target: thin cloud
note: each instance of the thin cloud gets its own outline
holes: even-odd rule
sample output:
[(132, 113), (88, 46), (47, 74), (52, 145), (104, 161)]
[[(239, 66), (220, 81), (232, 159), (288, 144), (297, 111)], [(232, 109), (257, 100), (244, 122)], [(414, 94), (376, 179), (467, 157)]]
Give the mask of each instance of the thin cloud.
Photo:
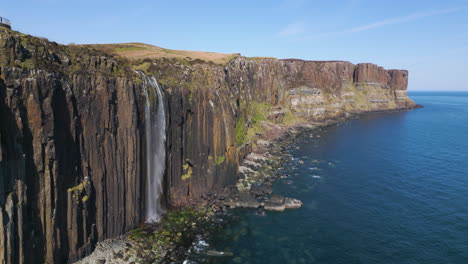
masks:
[(299, 22), (297, 23), (293, 23), (289, 24), (282, 30), (278, 33), (278, 36), (283, 37), (297, 36), (304, 33), (306, 31), (306, 27), (304, 23)]
[(378, 28), (389, 25), (401, 24), (427, 17), (429, 17), (441, 14), (447, 14), (456, 12), (460, 10), (460, 8), (448, 8), (450, 9), (435, 10), (427, 12), (421, 12), (412, 14), (408, 16), (401, 17), (389, 19), (384, 20), (375, 22), (370, 24), (353, 28), (345, 32), (358, 32), (365, 31)]
[(406, 23), (428, 17), (436, 16), (437, 15), (448, 14), (457, 12), (461, 10), (461, 8), (446, 8), (448, 9), (433, 10), (431, 11), (414, 13), (410, 15), (402, 17), (392, 18), (379, 21), (368, 24), (352, 28), (347, 30), (334, 32), (327, 32), (315, 34), (311, 36), (300, 37), (296, 40), (315, 39), (334, 37), (354, 33), (366, 31), (380, 28), (386, 26)]

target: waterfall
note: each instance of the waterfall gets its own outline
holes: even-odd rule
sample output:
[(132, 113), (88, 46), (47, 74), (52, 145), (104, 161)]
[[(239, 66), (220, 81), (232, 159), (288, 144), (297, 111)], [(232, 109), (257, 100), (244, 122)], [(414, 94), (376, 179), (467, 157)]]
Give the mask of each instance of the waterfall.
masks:
[(146, 223), (153, 223), (158, 222), (164, 212), (162, 205), (161, 197), (163, 193), (163, 180), (165, 168), (165, 158), (166, 124), (166, 120), (163, 96), (160, 88), (155, 78), (147, 76), (140, 72), (139, 73), (142, 77), (144, 84), (146, 98), (145, 115), (146, 152), (147, 173), (146, 178)]

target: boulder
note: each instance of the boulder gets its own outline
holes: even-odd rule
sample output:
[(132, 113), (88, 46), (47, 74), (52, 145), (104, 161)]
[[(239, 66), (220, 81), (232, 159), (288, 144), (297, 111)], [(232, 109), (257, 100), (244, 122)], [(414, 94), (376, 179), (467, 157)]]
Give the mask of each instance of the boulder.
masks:
[(286, 209), (284, 204), (280, 203), (277, 203), (269, 201), (265, 201), (264, 205), (264, 209), (270, 211), (279, 211), (281, 212), (285, 210)]
[(270, 184), (265, 184), (262, 186), (262, 190), (265, 195), (271, 195), (272, 193), (272, 185)]
[(281, 196), (277, 195), (272, 195), (270, 199), (267, 201), (265, 201), (264, 206), (265, 210), (272, 211), (284, 211), (286, 208), (284, 204), (284, 202), (285, 198)]
[(270, 211), (283, 211), (286, 209), (294, 209), (299, 208), (302, 206), (302, 202), (300, 200), (292, 198), (280, 196), (278, 195), (272, 195), (270, 199), (269, 200), (264, 202), (264, 209)]
[(284, 204), (285, 208), (289, 209), (293, 209), (300, 208), (302, 206), (302, 202), (300, 200), (292, 198), (286, 198), (284, 202)]
[(260, 207), (260, 204), (258, 200), (251, 196), (249, 192), (240, 192), (237, 203), (235, 204), (239, 207), (248, 208), (256, 208)]
[(263, 186), (259, 184), (255, 184), (254, 186), (253, 184), (250, 190), (250, 193), (253, 195), (258, 196), (262, 196), (264, 194), (263, 190)]

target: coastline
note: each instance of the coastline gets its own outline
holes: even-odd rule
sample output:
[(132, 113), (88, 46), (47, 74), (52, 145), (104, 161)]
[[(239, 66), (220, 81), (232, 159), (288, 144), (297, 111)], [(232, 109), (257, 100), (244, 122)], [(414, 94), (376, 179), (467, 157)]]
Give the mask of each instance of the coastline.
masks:
[[(282, 177), (277, 171), (285, 160), (284, 152), (287, 147), (292, 144), (303, 134), (317, 132), (324, 128), (348, 122), (359, 118), (364, 115), (371, 114), (402, 112), (423, 108), (422, 104), (408, 108), (352, 113), (342, 117), (325, 120), (321, 122), (303, 122), (289, 126), (268, 124), (272, 128), (255, 139), (256, 143), (251, 152), (247, 154), (240, 166), (239, 179), (236, 185), (228, 186), (224, 190), (208, 195), (202, 204), (169, 210), (160, 223), (153, 225), (144, 225), (116, 238), (106, 240), (97, 244), (93, 253), (74, 263), (78, 264), (107, 263), (124, 264), (128, 263), (151, 262), (164, 263), (174, 261), (184, 261), (188, 255), (195, 253), (211, 254), (213, 256), (227, 256), (233, 253), (218, 251), (210, 251), (204, 239), (213, 232), (219, 231), (222, 226), (223, 217), (231, 210), (237, 208), (245, 208), (249, 210), (256, 210), (260, 215), (265, 211), (284, 211), (301, 207), (302, 202), (292, 197), (283, 197), (275, 194), (272, 189), (272, 183)], [(249, 183), (248, 188), (242, 183)]]
[[(381, 113), (389, 113), (407, 111), (423, 108), (424, 106), (417, 104), (412, 107), (407, 108), (373, 111), (359, 112), (347, 114), (343, 117), (328, 119), (321, 122), (303, 122), (290, 126), (286, 126), (267, 124), (272, 128), (257, 138), (255, 146), (252, 150), (244, 159), (240, 165), (239, 170), (239, 180), (236, 185), (237, 189), (227, 188), (227, 196), (220, 195), (221, 205), (230, 208), (263, 208), (267, 210), (282, 211), (289, 209), (300, 208), (295, 206), (289, 208), (285, 203), (287, 197), (283, 197), (284, 208), (278, 207), (279, 205), (272, 209), (270, 205), (265, 208), (264, 200), (268, 201), (269, 197), (274, 195), (271, 189), (271, 185), (278, 177), (275, 171), (280, 167), (283, 149), (286, 146), (293, 143), (301, 134), (313, 131), (359, 118), (363, 115)], [(244, 192), (250, 193), (250, 197), (244, 195), (240, 195)], [(258, 203), (253, 200), (258, 200)]]

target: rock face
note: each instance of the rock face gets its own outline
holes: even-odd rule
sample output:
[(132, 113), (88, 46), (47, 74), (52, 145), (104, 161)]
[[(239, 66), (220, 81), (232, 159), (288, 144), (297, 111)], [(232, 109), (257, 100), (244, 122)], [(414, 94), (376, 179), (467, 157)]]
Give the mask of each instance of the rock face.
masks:
[[(347, 113), (412, 108), (415, 104), (406, 94), (408, 71), (387, 70), (372, 64), (352, 64), (348, 62), (318, 62), (297, 60), (251, 59), (239, 56), (225, 65), (197, 61), (187, 62), (182, 60), (156, 59), (134, 62), (125, 61), (101, 51), (75, 46), (64, 46), (1, 28), (0, 53), (0, 263), (61, 263), (73, 261), (90, 253), (97, 241), (119, 235), (140, 224), (144, 215), (145, 175), (144, 94), (141, 78), (131, 70), (143, 62), (147, 75), (155, 76), (164, 90), (167, 108), (167, 163), (164, 183), (166, 207), (175, 207), (198, 203), (237, 181), (239, 164), (250, 153), (252, 137), (262, 132), (262, 120), (272, 119), (281, 124), (329, 119), (342, 116)], [(293, 201), (288, 201), (289, 206), (299, 206)]]
[[(79, 258), (92, 250), (96, 241), (121, 234), (140, 223), (142, 212), (141, 171), (142, 139), (139, 104), (137, 95), (138, 85), (126, 77), (117, 77), (106, 74), (115, 70), (114, 59), (82, 53), (83, 67), (90, 67), (84, 71), (79, 70), (69, 75), (67, 71), (78, 65), (65, 62), (72, 59), (73, 53), (54, 44), (23, 36), (14, 35), (8, 31), (2, 33), (0, 48), (1, 57), (0, 80), (0, 150), (0, 237), (0, 263), (35, 263), (40, 262), (61, 263)], [(17, 65), (25, 58), (38, 64), (33, 66)], [(60, 71), (54, 70), (59, 59), (63, 67)], [(48, 63), (43, 67), (35, 67), (42, 63)]]

